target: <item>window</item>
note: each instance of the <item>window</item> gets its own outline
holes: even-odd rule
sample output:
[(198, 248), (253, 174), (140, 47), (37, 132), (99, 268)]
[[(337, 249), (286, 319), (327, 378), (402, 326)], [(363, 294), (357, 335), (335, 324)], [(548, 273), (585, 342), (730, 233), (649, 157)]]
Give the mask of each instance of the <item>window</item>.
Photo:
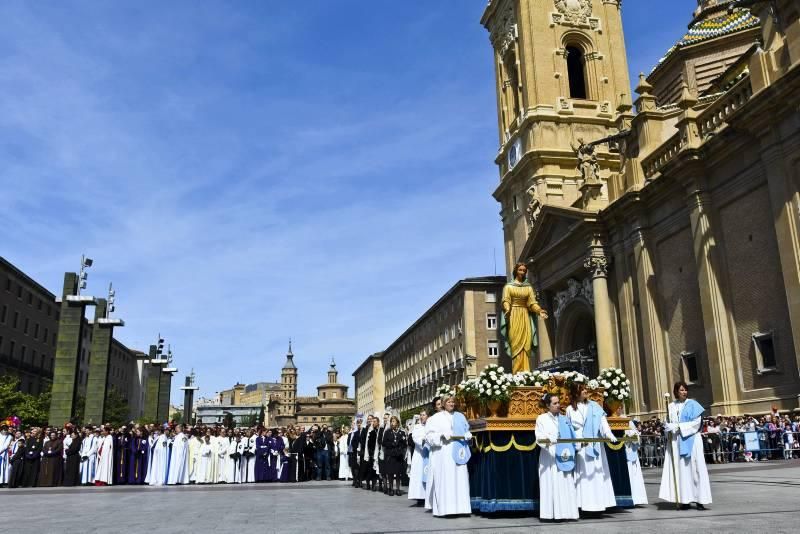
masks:
[(44, 330), (44, 332), (42, 340), (45, 344), (46, 343), (48, 339), (48, 335), (49, 331), (47, 327), (45, 327)]
[(38, 341), (39, 334), (39, 330), (40, 326), (39, 323), (36, 323), (34, 327), (34, 339), (37, 339)]
[(24, 321), (23, 333), (26, 335), (28, 335), (29, 329), (29, 318), (25, 318)]
[(681, 353), (684, 369), (684, 376), (687, 383), (691, 384), (698, 383), (700, 380), (697, 358), (697, 353), (685, 351)]
[(27, 347), (23, 345), (22, 347), (21, 345), (20, 356), (21, 362), (25, 362)]
[(42, 354), (40, 356), (40, 367), (41, 369), (45, 369), (46, 359), (45, 361), (45, 356), (46, 355)]
[(512, 198), (512, 208), (513, 212), (517, 212), (519, 209), (518, 203), (518, 199), (517, 195), (513, 195)]
[(0, 336), (0, 354), (2, 354), (3, 340), (3, 336)]
[(486, 314), (486, 319), (487, 329), (491, 330), (495, 330), (497, 327), (497, 314), (493, 313), (488, 313), (490, 314)]
[(17, 285), (17, 297), (20, 301), (22, 298), (22, 294), (23, 292), (22, 287), (21, 285)]
[(19, 313), (17, 312), (15, 312), (12, 327), (16, 329), (18, 326), (19, 317)]
[(41, 299), (38, 299), (37, 304), (37, 310), (40, 311), (42, 310), (43, 303)]
[(488, 355), (490, 358), (494, 358), (498, 357), (499, 353), (498, 342), (497, 340), (489, 340), (488, 343)]
[(29, 292), (28, 295), (28, 305), (31, 306), (32, 306), (33, 302), (33, 296), (31, 292)]
[(760, 374), (776, 370), (777, 364), (774, 343), (774, 332), (757, 332), (752, 335), (756, 355), (757, 371)]
[(326, 394), (324, 391), (322, 394), (322, 398), (324, 399), (326, 398)]
[(15, 354), (14, 355), (15, 349), (15, 343), (12, 339), (12, 341), (10, 341), (9, 352), (9, 356), (12, 358), (14, 358)]
[(7, 314), (7, 307), (5, 304), (2, 309), (2, 312), (0, 312), (0, 323), (6, 324)]
[(12, 283), (10, 278), (7, 278), (6, 281), (5, 288), (7, 292), (10, 292), (11, 290)]
[(496, 302), (496, 298), (497, 296), (495, 292), (491, 291), (486, 291), (485, 294), (485, 302), (488, 303), (494, 303)]
[(587, 99), (587, 92), (584, 65), (584, 54), (582, 50), (575, 46), (566, 46), (566, 57), (569, 82), (570, 97), (574, 99)]

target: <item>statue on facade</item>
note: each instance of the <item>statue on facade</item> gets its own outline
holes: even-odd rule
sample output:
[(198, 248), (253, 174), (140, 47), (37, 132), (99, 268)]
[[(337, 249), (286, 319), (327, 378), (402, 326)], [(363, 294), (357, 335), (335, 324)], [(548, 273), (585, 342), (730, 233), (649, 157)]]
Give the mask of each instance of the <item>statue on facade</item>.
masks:
[(527, 280), (527, 266), (523, 263), (518, 263), (514, 267), (512, 280), (504, 286), (502, 298), (502, 306), (503, 314), (501, 318), (500, 333), (504, 341), (506, 352), (511, 356), (513, 373), (531, 370), (530, 357), (532, 352), (538, 345), (536, 326), (534, 320), (537, 315), (545, 319), (549, 318), (547, 312), (539, 306), (532, 286)]
[(539, 198), (535, 184), (534, 186), (529, 187), (526, 192), (529, 197), (528, 205), (526, 211), (531, 229), (537, 220), (542, 208), (542, 203)]
[(571, 143), (572, 149), (576, 153), (578, 161), (578, 168), (581, 173), (583, 180), (587, 183), (596, 183), (600, 181), (599, 176), (599, 167), (594, 143), (586, 144), (582, 138), (578, 138), (578, 147)]

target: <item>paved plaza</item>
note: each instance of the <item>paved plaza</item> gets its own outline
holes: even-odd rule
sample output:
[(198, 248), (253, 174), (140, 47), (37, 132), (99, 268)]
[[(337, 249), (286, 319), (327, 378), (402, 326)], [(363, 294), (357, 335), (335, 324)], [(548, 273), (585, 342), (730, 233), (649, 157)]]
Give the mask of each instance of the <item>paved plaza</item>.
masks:
[[(0, 501), (13, 519), (13, 533), (104, 532), (122, 531), (171, 533), (184, 532), (212, 532), (216, 534), (247, 531), (263, 533), (280, 532), (340, 532), (344, 533), (405, 532), (427, 533), (476, 531), (509, 533), (535, 531), (592, 532), (706, 532), (767, 533), (796, 532), (800, 519), (800, 462), (772, 462), (768, 464), (743, 464), (710, 466), (714, 503), (706, 512), (692, 511), (678, 512), (665, 503), (567, 523), (542, 523), (535, 517), (526, 516), (434, 518), (403, 497), (395, 497), (354, 489), (342, 482), (314, 482), (288, 485), (200, 486), (159, 488), (123, 486), (114, 488), (47, 488), (0, 490)], [(648, 493), (653, 503), (658, 490), (660, 471), (651, 469), (645, 475)]]

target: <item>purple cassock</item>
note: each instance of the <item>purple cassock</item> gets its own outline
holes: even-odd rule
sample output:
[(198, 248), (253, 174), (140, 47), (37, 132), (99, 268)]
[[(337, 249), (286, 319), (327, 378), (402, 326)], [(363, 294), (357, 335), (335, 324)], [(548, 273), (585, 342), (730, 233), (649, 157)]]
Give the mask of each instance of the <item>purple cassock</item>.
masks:
[(264, 482), (268, 481), (267, 475), (268, 463), (268, 458), (270, 453), (268, 440), (271, 439), (264, 436), (258, 436), (256, 440), (256, 453), (254, 471), (255, 482)]
[(278, 466), (279, 458), (277, 450), (278, 444), (276, 438), (272, 437), (268, 438), (269, 451), (267, 471), (267, 480), (271, 482), (276, 481), (278, 477)]
[(127, 478), (128, 484), (137, 485), (141, 485), (145, 484), (145, 478), (147, 474), (147, 470), (149, 453), (149, 446), (147, 438), (133, 437), (129, 440), (128, 469), (128, 476)]

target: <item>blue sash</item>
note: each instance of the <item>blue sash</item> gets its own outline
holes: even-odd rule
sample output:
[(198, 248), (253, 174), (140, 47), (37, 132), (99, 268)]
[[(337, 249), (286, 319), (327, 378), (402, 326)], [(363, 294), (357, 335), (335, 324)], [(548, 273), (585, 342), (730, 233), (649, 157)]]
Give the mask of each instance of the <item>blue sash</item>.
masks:
[(422, 449), (423, 468), (422, 475), (422, 481), (424, 486), (427, 483), (429, 471), (430, 461), (429, 457), (430, 455), (430, 451), (429, 447), (426, 442)]
[(626, 455), (627, 461), (632, 463), (637, 461), (639, 459), (638, 455), (639, 443), (626, 443)]
[[(560, 471), (569, 472), (573, 471), (575, 467), (575, 445), (572, 443), (557, 443), (555, 448), (556, 456), (556, 465)], [(567, 417), (560, 414), (558, 418), (559, 432), (559, 439), (575, 439), (575, 433)]]
[[(586, 418), (584, 422), (583, 438), (599, 438), (602, 420), (605, 414), (601, 406), (594, 401), (589, 401)], [(600, 443), (592, 443), (587, 447), (586, 454), (594, 458), (599, 457), (601, 452)]]
[[(468, 440), (454, 441), (453, 444), (452, 454), (454, 460), (457, 465), (463, 465), (467, 463), (471, 456), (471, 452)], [(464, 415), (461, 412), (453, 411), (453, 425), (452, 429), (453, 435), (462, 436), (469, 431), (469, 423)]]
[[(690, 399), (685, 402), (680, 418), (680, 423), (688, 423), (701, 416), (705, 410), (699, 403)], [(681, 457), (691, 457), (694, 442), (696, 435), (696, 433), (686, 437), (680, 435), (679, 449)]]

